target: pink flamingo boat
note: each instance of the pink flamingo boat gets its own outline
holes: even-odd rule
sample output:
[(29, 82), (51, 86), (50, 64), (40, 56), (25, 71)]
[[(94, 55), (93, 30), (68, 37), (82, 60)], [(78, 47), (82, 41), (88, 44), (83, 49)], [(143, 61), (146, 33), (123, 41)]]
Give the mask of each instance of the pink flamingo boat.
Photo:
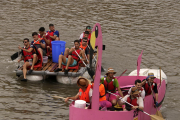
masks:
[[(94, 85), (93, 92), (92, 101), (92, 105), (91, 109), (87, 109), (77, 108), (73, 106), (75, 105), (70, 105), (69, 112), (69, 120), (116, 120), (151, 120), (151, 117), (147, 115), (140, 111), (133, 110), (129, 111), (100, 111), (99, 108), (99, 87), (101, 72), (101, 68), (102, 48), (102, 38), (101, 27), (99, 23), (96, 23), (93, 28), (91, 38), (91, 46), (94, 50), (95, 47), (97, 47), (98, 55), (97, 65), (95, 73)], [(138, 79), (142, 80), (146, 78), (145, 76), (139, 76), (140, 65), (141, 61), (142, 51), (141, 54), (138, 58), (137, 65), (137, 76), (122, 76), (118, 78), (118, 76), (117, 76), (119, 84), (122, 89), (125, 88), (129, 87), (133, 85), (135, 80)], [(162, 80), (160, 84), (160, 80), (156, 78), (155, 81), (157, 83), (158, 87), (158, 104), (159, 102), (158, 110), (160, 109), (165, 96), (166, 86), (165, 80)], [(154, 107), (154, 103), (153, 96), (151, 95), (147, 96), (146, 96), (144, 100), (144, 111), (152, 115), (155, 114), (156, 114), (156, 108)]]

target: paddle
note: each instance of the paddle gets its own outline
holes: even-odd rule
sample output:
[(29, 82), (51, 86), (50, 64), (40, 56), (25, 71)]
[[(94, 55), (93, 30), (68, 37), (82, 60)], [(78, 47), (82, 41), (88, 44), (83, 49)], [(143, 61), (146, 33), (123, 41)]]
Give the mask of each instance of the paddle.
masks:
[(160, 71), (160, 86), (161, 84), (161, 67), (159, 67)]
[(19, 55), (23, 52), (20, 51), (18, 52), (17, 52), (12, 55), (11, 54), (11, 59), (12, 61), (19, 57)]
[(81, 58), (77, 52), (75, 49), (75, 51), (76, 53), (80, 59), (87, 68), (88, 72), (92, 79), (93, 79), (93, 77), (95, 74), (93, 70), (88, 66), (87, 66), (83, 60), (81, 60)]
[[(53, 98), (57, 98), (65, 100), (66, 98), (58, 96), (52, 96)], [(71, 101), (75, 101), (76, 100), (68, 99)], [(87, 103), (85, 104), (89, 105), (91, 104)]]
[[(139, 110), (147, 115), (151, 117), (151, 120), (165, 120), (165, 119), (159, 116), (155, 115), (151, 115), (144, 111), (140, 109), (137, 110)], [(119, 99), (120, 99), (124, 102), (128, 104), (133, 107), (133, 105), (129, 103), (128, 102), (123, 100), (121, 96)], [(117, 96), (117, 95), (112, 93), (108, 91), (107, 92), (113, 95)]]
[[(159, 117), (163, 117), (160, 111), (158, 111), (158, 109), (156, 105), (155, 104), (156, 111), (157, 109), (156, 115), (161, 116)], [(155, 101), (154, 93), (151, 86), (151, 83), (149, 82), (152, 94), (154, 102), (155, 103), (156, 99)]]
[[(101, 65), (101, 72), (104, 72), (105, 71), (103, 67)], [(97, 60), (94, 55), (93, 53), (93, 57), (97, 63)], [(89, 45), (87, 45), (89, 49), (90, 49)]]

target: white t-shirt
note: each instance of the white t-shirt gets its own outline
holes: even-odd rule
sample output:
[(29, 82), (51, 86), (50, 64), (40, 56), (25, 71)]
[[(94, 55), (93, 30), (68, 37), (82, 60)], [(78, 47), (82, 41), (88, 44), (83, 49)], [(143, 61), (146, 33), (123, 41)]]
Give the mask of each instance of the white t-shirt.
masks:
[[(139, 106), (140, 107), (144, 107), (143, 98), (142, 97), (138, 97), (137, 102), (137, 103)], [(122, 98), (121, 102), (124, 103), (126, 103), (123, 101), (127, 101), (127, 98), (131, 95), (127, 95), (123, 98)]]
[[(144, 100), (145, 96), (145, 91), (143, 87), (143, 91), (139, 90), (140, 94), (140, 95)], [(131, 87), (128, 92), (129, 96), (131, 92), (131, 88), (133, 87)]]
[(80, 36), (79, 40), (80, 39), (82, 39), (84, 34), (84, 31)]

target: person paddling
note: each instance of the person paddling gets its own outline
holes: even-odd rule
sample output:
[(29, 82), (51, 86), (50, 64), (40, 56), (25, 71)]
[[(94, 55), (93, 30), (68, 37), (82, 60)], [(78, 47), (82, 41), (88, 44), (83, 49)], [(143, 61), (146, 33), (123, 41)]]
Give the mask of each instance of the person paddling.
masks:
[[(133, 86), (133, 87), (137, 87), (140, 93), (140, 95), (144, 100), (145, 96), (145, 91), (143, 87), (142, 88), (141, 80), (137, 79), (135, 82), (135, 86)], [(129, 96), (131, 92), (131, 89), (132, 87), (131, 87), (128, 92)]]
[[(21, 48), (19, 45), (19, 49), (23, 50), (24, 51), (29, 53), (33, 52), (34, 49), (38, 50), (40, 53), (42, 57), (43, 55), (42, 49), (45, 48), (45, 41), (40, 39), (39, 37), (38, 39), (38, 33), (37, 32), (33, 32), (32, 35), (32, 36), (34, 40), (35, 41), (32, 41), (29, 49), (27, 49)], [(28, 74), (31, 74), (33, 70), (33, 67), (31, 67), (31, 68), (28, 72)]]
[(142, 86), (144, 87), (146, 95), (151, 95), (153, 91), (155, 94), (155, 98), (154, 103), (155, 101), (154, 105), (158, 106), (158, 95), (157, 84), (158, 83), (154, 82), (154, 80), (156, 77), (155, 78), (154, 73), (148, 73), (148, 75), (146, 79), (144, 81), (143, 79)]
[[(66, 75), (68, 75), (68, 68), (69, 66), (73, 66), (77, 65), (77, 60), (78, 62), (79, 58), (77, 54), (78, 53), (82, 58), (82, 60), (85, 60), (86, 59), (85, 56), (84, 50), (80, 50), (79, 46), (79, 42), (80, 41), (76, 40), (74, 42), (74, 46), (76, 47), (72, 47), (69, 51), (68, 59), (67, 57), (66, 59), (67, 55), (68, 54), (64, 54), (64, 57), (63, 55), (59, 55), (59, 59), (58, 61), (59, 65), (58, 68), (53, 72), (58, 72), (62, 70), (61, 68), (61, 64), (66, 65), (66, 67), (64, 73)], [(66, 51), (68, 51), (67, 48)]]
[[(114, 107), (117, 103), (117, 99), (119, 98), (119, 94), (122, 98), (123, 96), (123, 94), (119, 86), (118, 80), (114, 77), (114, 73), (115, 75), (116, 73), (113, 68), (108, 68), (108, 72), (106, 74), (107, 77), (105, 77), (101, 78), (101, 83), (104, 84), (106, 91), (112, 92), (113, 93), (117, 95), (117, 97), (109, 93), (106, 93), (106, 99), (111, 102)], [(118, 91), (118, 93), (116, 93), (116, 88)]]
[[(132, 86), (130, 95), (126, 95), (123, 99), (122, 97), (121, 103), (125, 103), (125, 107), (127, 107), (123, 110), (129, 110), (127, 111), (134, 109), (132, 110), (138, 109), (143, 110), (144, 108), (143, 98), (139, 96), (140, 93), (138, 88), (137, 87), (133, 87)], [(123, 101), (126, 101), (131, 104), (133, 105), (133, 107), (126, 103)]]
[[(25, 62), (23, 66), (23, 71), (24, 79), (20, 80), (23, 81), (27, 81), (26, 77), (27, 69), (30, 65), (32, 70), (35, 64), (36, 64), (38, 60), (37, 53), (31, 51), (29, 52), (25, 51), (30, 49), (29, 39), (27, 38), (26, 37), (23, 41), (24, 45), (24, 48), (19, 47), (19, 49), (23, 50), (22, 51), (22, 55), (21, 59), (18, 60), (19, 63), (21, 60), (24, 60)], [(28, 72), (30, 75), (31, 70), (30, 72)], [(35, 49), (35, 47), (32, 48)]]
[(66, 103), (69, 99), (76, 100), (77, 100), (77, 99), (86, 101), (86, 103), (90, 103), (91, 102), (92, 94), (92, 90), (91, 85), (89, 81), (88, 79), (87, 81), (87, 79), (83, 77), (79, 77), (78, 81), (77, 79), (77, 84), (79, 88), (79, 91), (76, 96), (72, 97), (67, 97), (65, 100)]
[(84, 37), (82, 41), (82, 43), (80, 43), (80, 48), (85, 51), (85, 55), (86, 55), (88, 60), (86, 61), (89, 61), (90, 56), (89, 58), (90, 51), (88, 47), (88, 42), (86, 37)]

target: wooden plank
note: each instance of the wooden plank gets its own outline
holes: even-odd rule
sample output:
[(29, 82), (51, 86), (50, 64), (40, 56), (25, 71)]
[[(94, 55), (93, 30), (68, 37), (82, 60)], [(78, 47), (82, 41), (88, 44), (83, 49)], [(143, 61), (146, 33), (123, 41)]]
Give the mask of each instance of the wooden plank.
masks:
[(77, 72), (79, 70), (76, 69), (72, 72)]
[(57, 66), (58, 68), (58, 63), (55, 63), (55, 64), (50, 71), (51, 72), (53, 72), (54, 71)]
[(47, 69), (51, 66), (52, 62), (51, 60), (48, 64), (47, 62), (47, 64), (42, 70), (42, 71), (46, 71), (46, 69)]
[(55, 65), (58, 63), (52, 63), (52, 65), (46, 70), (50, 71), (54, 66)]
[(72, 72), (74, 70), (72, 69), (71, 69), (67, 72)]

